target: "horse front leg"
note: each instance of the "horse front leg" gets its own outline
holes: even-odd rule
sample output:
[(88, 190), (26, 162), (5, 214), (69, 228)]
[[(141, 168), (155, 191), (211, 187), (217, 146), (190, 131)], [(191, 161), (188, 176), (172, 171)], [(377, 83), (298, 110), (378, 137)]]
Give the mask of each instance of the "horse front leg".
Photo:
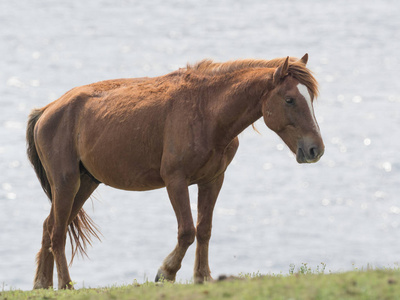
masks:
[(208, 259), (209, 245), (209, 241), (211, 237), (212, 221), (213, 212), (218, 195), (223, 183), (224, 177), (224, 173), (215, 180), (206, 184), (198, 186), (198, 208), (197, 229), (196, 234), (197, 244), (195, 257), (194, 278), (195, 283), (202, 283), (206, 281), (212, 280)]
[(188, 248), (194, 241), (195, 237), (195, 229), (191, 212), (188, 188), (188, 184), (186, 180), (183, 176), (175, 176), (173, 177), (169, 177), (166, 182), (166, 186), (170, 200), (177, 218), (178, 228), (178, 241), (174, 250), (166, 257), (158, 271), (155, 280), (156, 282), (164, 279), (170, 281), (175, 281), (176, 274), (181, 267), (181, 263)]

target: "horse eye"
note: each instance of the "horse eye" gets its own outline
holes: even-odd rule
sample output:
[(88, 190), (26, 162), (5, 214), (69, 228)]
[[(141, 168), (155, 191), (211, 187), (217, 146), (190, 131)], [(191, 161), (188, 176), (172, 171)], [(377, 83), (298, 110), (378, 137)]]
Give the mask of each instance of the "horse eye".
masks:
[(290, 104), (294, 104), (294, 99), (292, 98), (287, 98), (285, 99), (286, 103)]

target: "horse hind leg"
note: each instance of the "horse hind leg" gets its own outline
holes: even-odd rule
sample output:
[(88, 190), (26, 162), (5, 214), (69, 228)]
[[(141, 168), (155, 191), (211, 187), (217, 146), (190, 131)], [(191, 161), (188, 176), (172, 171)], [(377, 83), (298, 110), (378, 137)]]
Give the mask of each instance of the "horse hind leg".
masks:
[(37, 266), (36, 273), (34, 281), (34, 289), (40, 289), (44, 288), (45, 289), (49, 288), (53, 286), (53, 280), (54, 258), (51, 249), (50, 231), (49, 224), (53, 224), (52, 217), (52, 213), (45, 219), (43, 225), (43, 233), (41, 250), (38, 253), (36, 258)]
[(80, 181), (79, 170), (66, 172), (64, 169), (63, 174), (57, 174), (57, 176), (53, 176), (52, 193), (52, 208), (51, 213), (53, 222), (50, 234), (51, 247), (57, 269), (58, 279), (58, 289), (73, 288), (68, 269), (68, 266), (65, 254), (65, 246), (68, 223), (71, 215), (75, 197), (79, 189)]
[[(81, 250), (85, 253), (86, 243), (90, 241), (90, 233), (97, 237), (98, 237), (93, 226), (92, 222), (83, 210), (82, 207), (86, 201), (97, 187), (98, 183), (94, 182), (91, 177), (85, 174), (81, 174), (79, 177), (79, 187), (74, 196), (72, 205), (68, 205), (62, 206), (62, 209), (58, 211), (59, 213), (57, 217), (59, 221), (58, 223), (59, 227), (55, 229), (52, 238), (52, 247), (58, 274), (58, 288), (73, 288), (68, 269), (65, 253), (65, 246), (67, 226), (73, 224), (72, 228), (76, 229), (72, 235), (71, 233), (71, 238), (74, 238), (77, 246), (73, 252), (71, 263), (76, 252), (76, 249)], [(67, 212), (69, 208), (71, 213), (62, 215), (63, 211)], [(81, 241), (83, 241), (83, 246), (81, 245)], [(72, 188), (69, 192), (73, 192)]]
[[(52, 206), (50, 214), (43, 223), (43, 232), (42, 245), (41, 249), (37, 255), (37, 268), (34, 283), (34, 289), (51, 288), (53, 285), (54, 256), (52, 250), (52, 244), (50, 236), (50, 233), (53, 232), (54, 216), (53, 210), (55, 206)], [(86, 201), (97, 187), (99, 184), (95, 182), (86, 174), (82, 174), (80, 177), (80, 182), (79, 189), (75, 196), (70, 214), (68, 220), (68, 224), (71, 224), (82, 210), (82, 207)], [(83, 230), (82, 228), (78, 228), (78, 232)], [(64, 246), (65, 244), (66, 235), (64, 238)], [(82, 224), (78, 223), (78, 226)], [(73, 258), (75, 250), (72, 257)]]
[(65, 244), (68, 219), (70, 215), (76, 191), (70, 187), (67, 183), (52, 186), (53, 195), (52, 196), (52, 204), (50, 214), (44, 223), (43, 230), (42, 247), (37, 256), (37, 268), (34, 283), (34, 289), (53, 287), (53, 275), (54, 261), (57, 267), (59, 288), (72, 287), (71, 281), (69, 275), (65, 257)]

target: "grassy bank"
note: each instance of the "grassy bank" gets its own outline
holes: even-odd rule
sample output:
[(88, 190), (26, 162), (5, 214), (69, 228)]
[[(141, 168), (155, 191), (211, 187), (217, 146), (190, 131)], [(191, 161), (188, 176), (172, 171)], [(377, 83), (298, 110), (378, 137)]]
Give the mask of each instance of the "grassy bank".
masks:
[(160, 284), (148, 283), (96, 289), (81, 289), (73, 291), (57, 291), (49, 290), (23, 291), (13, 290), (15, 291), (0, 292), (0, 299), (81, 299), (85, 300), (94, 299), (186, 299), (194, 300), (201, 299), (331, 299), (400, 299), (400, 270), (396, 269), (382, 270), (353, 271), (344, 273), (323, 274), (323, 272), (308, 272), (304, 269), (285, 276), (280, 275), (254, 276), (242, 276), (238, 278), (231, 278), (201, 285), (164, 283)]

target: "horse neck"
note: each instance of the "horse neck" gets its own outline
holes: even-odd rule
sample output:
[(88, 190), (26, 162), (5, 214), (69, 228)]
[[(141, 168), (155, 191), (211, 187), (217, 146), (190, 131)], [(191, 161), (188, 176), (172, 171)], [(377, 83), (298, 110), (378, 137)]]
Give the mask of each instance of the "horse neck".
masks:
[(245, 129), (257, 120), (262, 116), (262, 105), (261, 101), (262, 97), (272, 86), (272, 74), (267, 73), (265, 69), (261, 70), (256, 70), (242, 71), (228, 80), (225, 80), (221, 86), (222, 92), (219, 93), (219, 97), (210, 98), (213, 115), (216, 125), (215, 140), (219, 145), (224, 146), (228, 144)]

